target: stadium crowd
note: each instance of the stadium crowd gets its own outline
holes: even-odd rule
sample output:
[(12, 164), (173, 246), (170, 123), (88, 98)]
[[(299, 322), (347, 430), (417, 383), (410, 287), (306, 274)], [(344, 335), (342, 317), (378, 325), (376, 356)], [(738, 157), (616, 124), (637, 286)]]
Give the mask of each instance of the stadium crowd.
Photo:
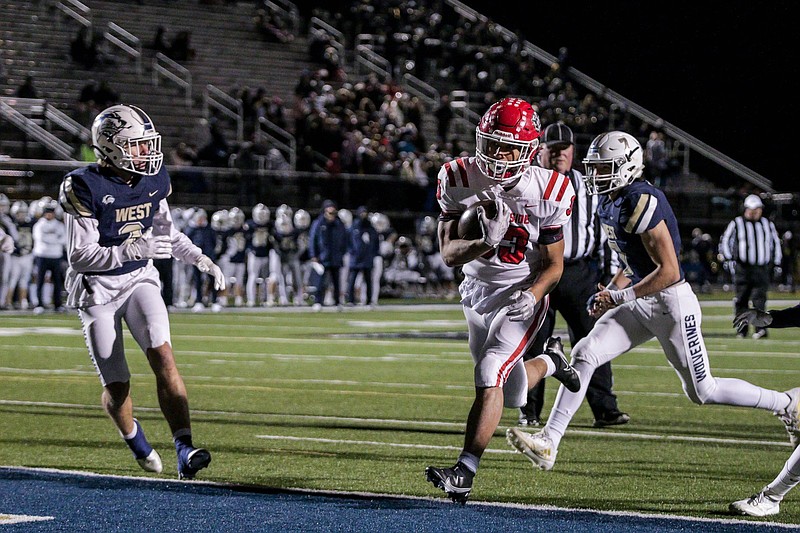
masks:
[[(163, 285), (162, 295), (169, 308), (189, 308), (197, 312), (209, 309), (216, 312), (225, 307), (313, 306), (315, 310), (325, 306), (376, 306), (379, 298), (431, 297), (455, 299), (454, 270), (444, 265), (438, 250), (435, 219), (429, 215), (419, 219), (414, 234), (400, 235), (384, 213), (367, 211), (366, 207), (338, 209), (332, 201), (327, 200), (342, 231), (340, 243), (326, 243), (317, 239), (317, 227), (323, 219), (323, 210), (315, 220), (308, 210), (283, 204), (273, 209), (259, 203), (246, 213), (239, 207), (218, 210), (210, 214), (200, 206), (174, 207), (171, 214), (174, 222), (204, 253), (220, 264), (228, 282), (228, 290), (215, 292), (211, 279), (193, 266), (170, 260), (155, 260)], [(63, 210), (56, 200), (46, 196), (30, 202), (19, 200), (12, 202), (0, 193), (0, 236), (14, 243), (2, 256), (2, 284), (0, 288), (0, 309), (32, 310), (36, 314), (49, 310), (65, 312), (62, 302), (66, 238), (63, 222)], [(320, 258), (334, 255), (333, 262), (341, 267), (337, 272), (336, 289), (347, 288), (341, 299), (332, 289), (317, 295), (321, 279)]]

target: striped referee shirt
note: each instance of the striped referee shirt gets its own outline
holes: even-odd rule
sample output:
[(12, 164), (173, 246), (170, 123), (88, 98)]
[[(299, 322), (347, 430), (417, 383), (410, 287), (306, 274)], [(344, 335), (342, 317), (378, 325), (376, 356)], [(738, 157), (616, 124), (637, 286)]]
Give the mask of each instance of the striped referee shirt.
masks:
[(599, 196), (588, 195), (581, 172), (572, 169), (567, 175), (571, 181), (575, 192), (575, 198), (573, 204), (573, 211), (568, 223), (564, 227), (564, 258), (566, 262), (591, 257), (594, 253), (599, 242), (600, 248), (599, 252), (603, 254), (602, 246), (605, 240), (605, 234), (600, 231), (600, 226), (597, 222), (597, 209), (599, 202)]
[(773, 222), (763, 216), (754, 221), (745, 219), (743, 216), (739, 216), (730, 222), (722, 236), (720, 243), (720, 251), (726, 260), (734, 260), (738, 264), (754, 266), (765, 266), (770, 264), (781, 265), (782, 253), (779, 237)]

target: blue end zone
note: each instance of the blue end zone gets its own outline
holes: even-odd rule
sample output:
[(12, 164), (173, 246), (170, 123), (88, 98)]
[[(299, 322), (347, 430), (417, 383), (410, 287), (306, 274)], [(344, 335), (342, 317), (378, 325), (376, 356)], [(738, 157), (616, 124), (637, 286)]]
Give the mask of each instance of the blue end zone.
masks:
[(105, 476), (61, 471), (2, 467), (0, 471), (0, 514), (52, 516), (53, 520), (1, 526), (2, 531), (50, 532), (55, 531), (188, 531), (296, 531), (443, 532), (536, 531), (585, 533), (594, 531), (633, 532), (690, 531), (696, 532), (785, 532), (794, 526), (727, 519), (699, 520), (632, 514), (567, 510), (514, 505), (470, 503), (462, 507), (445, 500), (272, 490), (264, 488), (129, 477)]

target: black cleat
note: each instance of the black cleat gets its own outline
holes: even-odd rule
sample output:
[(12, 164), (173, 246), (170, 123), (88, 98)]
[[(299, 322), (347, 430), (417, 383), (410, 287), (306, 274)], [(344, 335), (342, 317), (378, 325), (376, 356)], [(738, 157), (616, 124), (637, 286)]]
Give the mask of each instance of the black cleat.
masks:
[(595, 420), (592, 427), (601, 428), (610, 426), (623, 425), (630, 421), (630, 416), (626, 413), (618, 411), (611, 411), (602, 416), (602, 417)]
[(577, 392), (581, 386), (579, 375), (566, 359), (560, 337), (551, 337), (546, 341), (544, 354), (548, 355), (557, 369), (552, 376), (562, 383), (571, 392)]
[(449, 498), (454, 502), (464, 505), (469, 497), (471, 491), (474, 474), (460, 462), (450, 468), (442, 468), (430, 466), (425, 469), (426, 479), (436, 487), (444, 491)]

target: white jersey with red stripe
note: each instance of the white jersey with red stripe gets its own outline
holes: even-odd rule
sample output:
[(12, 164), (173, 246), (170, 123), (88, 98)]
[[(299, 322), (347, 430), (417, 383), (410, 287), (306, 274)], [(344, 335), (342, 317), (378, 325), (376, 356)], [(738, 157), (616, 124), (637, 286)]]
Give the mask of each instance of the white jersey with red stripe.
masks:
[(555, 171), (533, 166), (527, 168), (512, 188), (505, 190), (498, 181), (486, 177), (480, 170), (475, 157), (455, 159), (442, 165), (438, 177), (437, 198), (441, 208), (440, 220), (457, 220), (468, 207), (479, 200), (501, 198), (510, 209), (512, 214), (509, 228), (504, 238), (496, 249), (464, 265), (463, 273), (486, 284), (505, 287), (524, 281), (533, 281), (537, 274), (540, 261), (539, 244), (547, 233), (561, 228), (569, 220), (575, 193), (569, 178)]

